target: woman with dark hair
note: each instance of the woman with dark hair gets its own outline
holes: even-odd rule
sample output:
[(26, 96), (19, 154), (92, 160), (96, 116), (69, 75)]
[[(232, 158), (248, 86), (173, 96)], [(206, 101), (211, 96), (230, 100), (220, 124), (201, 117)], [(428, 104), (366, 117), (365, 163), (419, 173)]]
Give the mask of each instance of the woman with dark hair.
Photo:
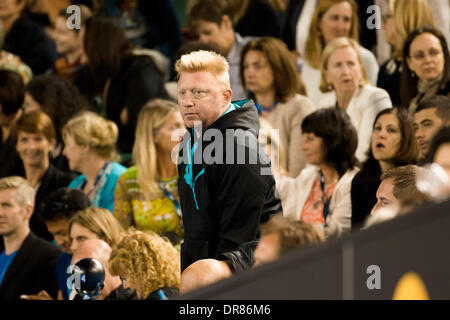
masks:
[(345, 111), (333, 108), (328, 108), (316, 111), (305, 118), (301, 125), (304, 138), (302, 149), (305, 153), (308, 164), (314, 165), (304, 169), (296, 179), (280, 179), (280, 186), (289, 190), (287, 197), (283, 200), (283, 214), (288, 217), (314, 224), (323, 228), (326, 237), (338, 236), (350, 230), (351, 224), (351, 212), (350, 189), (352, 179), (358, 171), (355, 153), (357, 146), (357, 133)]
[(445, 38), (443, 34), (435, 28), (429, 25), (426, 25), (415, 30), (409, 34), (405, 41), (403, 49), (403, 69), (401, 81), (401, 96), (402, 106), (408, 109), (413, 114), (419, 103), (424, 99), (433, 95), (445, 95), (450, 96), (450, 56), (448, 46)]
[(410, 32), (426, 24), (434, 24), (433, 15), (428, 0), (387, 0), (387, 11), (383, 22), (383, 26), (385, 33), (386, 41), (392, 48), (392, 53), (390, 59), (385, 62), (380, 68), (377, 81), (377, 87), (381, 88), (387, 91), (392, 101), (393, 105), (397, 106), (401, 104), (400, 93), (400, 87), (402, 68), (402, 55), (404, 42)]
[(76, 87), (67, 80), (61, 78), (55, 75), (41, 75), (36, 77), (29, 83), (25, 89), (25, 112), (29, 112), (37, 110), (45, 112), (52, 120), (54, 124), (56, 133), (56, 143), (50, 155), (52, 164), (59, 169), (65, 171), (69, 171), (68, 161), (62, 154), (63, 147), (61, 131), (64, 126), (72, 117), (81, 111), (92, 109), (87, 101), (79, 92)]
[(308, 98), (299, 94), (300, 80), (293, 62), (289, 57), (289, 52), (286, 45), (280, 40), (269, 36), (249, 41), (243, 48), (241, 52), (240, 69), (240, 75), (243, 86), (248, 91), (249, 97), (255, 101), (260, 116), (268, 121), (274, 129), (278, 129), (281, 142), (286, 152), (286, 158), (287, 162), (283, 164), (287, 169), (289, 176), (296, 177), (304, 167), (306, 163), (305, 155), (299, 147), (303, 142), (302, 133), (300, 125), (305, 116), (313, 112), (315, 108)]
[(86, 32), (84, 40), (85, 51), (89, 59), (88, 66), (91, 74), (89, 78), (92, 81), (89, 94), (93, 98), (99, 95), (102, 99), (102, 108), (107, 117), (114, 121), (119, 126), (119, 134), (118, 145), (121, 153), (130, 153), (134, 142), (134, 136), (139, 111), (146, 102), (154, 98), (166, 98), (167, 94), (164, 88), (162, 72), (158, 69), (152, 58), (146, 54), (138, 54), (134, 49), (133, 43), (128, 40), (123, 29), (111, 19), (100, 17), (92, 17), (86, 21)]
[(353, 180), (351, 189), (352, 209), (352, 225), (354, 229), (358, 229), (364, 221), (377, 201), (376, 194), (379, 185), (381, 181), (380, 177), (382, 173), (391, 168), (416, 163), (418, 155), (418, 148), (414, 135), (413, 120), (406, 110), (395, 108), (382, 110), (375, 119), (367, 161), (362, 166), (361, 171), (357, 174)]

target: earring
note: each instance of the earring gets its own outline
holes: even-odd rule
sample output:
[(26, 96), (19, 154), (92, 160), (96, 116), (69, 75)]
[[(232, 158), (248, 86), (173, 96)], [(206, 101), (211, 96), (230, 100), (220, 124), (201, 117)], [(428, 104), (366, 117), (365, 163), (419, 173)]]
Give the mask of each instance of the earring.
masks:
[(416, 76), (415, 72), (413, 71), (411, 71), (411, 74), (412, 78), (415, 78)]

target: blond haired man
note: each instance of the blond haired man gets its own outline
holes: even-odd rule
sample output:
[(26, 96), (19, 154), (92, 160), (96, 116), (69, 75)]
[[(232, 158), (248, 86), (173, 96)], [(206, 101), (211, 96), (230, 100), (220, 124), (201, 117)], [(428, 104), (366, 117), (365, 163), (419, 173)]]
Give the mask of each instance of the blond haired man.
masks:
[(35, 191), (23, 177), (8, 177), (0, 179), (0, 300), (16, 300), (23, 294), (36, 294), (44, 290), (56, 298), (57, 288), (55, 269), (56, 262), (62, 252), (51, 243), (38, 237), (30, 230), (29, 221), (33, 212)]
[(258, 230), (260, 223), (268, 220), (270, 216), (281, 209), (281, 203), (275, 188), (275, 182), (270, 170), (270, 161), (258, 144), (257, 139), (259, 124), (257, 110), (253, 102), (244, 100), (236, 103), (230, 103), (232, 92), (228, 72), (228, 63), (221, 55), (207, 51), (197, 51), (180, 57), (175, 66), (179, 76), (178, 87), (178, 102), (181, 114), (188, 129), (181, 142), (178, 163), (179, 180), (178, 187), (185, 231), (185, 237), (181, 252), (181, 266), (182, 270), (197, 260), (211, 258), (219, 258), (223, 254), (234, 250), (259, 238)]

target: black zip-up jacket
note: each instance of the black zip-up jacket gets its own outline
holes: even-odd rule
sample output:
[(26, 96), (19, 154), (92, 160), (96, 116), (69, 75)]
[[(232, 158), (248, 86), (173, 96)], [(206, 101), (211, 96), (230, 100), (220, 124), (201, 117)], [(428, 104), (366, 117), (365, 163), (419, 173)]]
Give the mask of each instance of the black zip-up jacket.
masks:
[[(195, 137), (192, 128), (187, 131), (180, 145), (178, 170), (179, 174), (178, 184), (180, 203), (182, 211), (185, 235), (181, 250), (181, 266), (182, 270), (199, 259), (216, 258), (223, 253), (235, 250), (242, 244), (259, 239), (259, 226), (266, 221), (274, 214), (282, 210), (280, 201), (270, 169), (270, 160), (259, 145), (257, 139), (259, 121), (256, 107), (252, 101), (243, 100), (233, 104), (236, 109), (223, 115), (204, 131), (200, 138)], [(227, 129), (234, 129), (234, 132), (226, 132)]]

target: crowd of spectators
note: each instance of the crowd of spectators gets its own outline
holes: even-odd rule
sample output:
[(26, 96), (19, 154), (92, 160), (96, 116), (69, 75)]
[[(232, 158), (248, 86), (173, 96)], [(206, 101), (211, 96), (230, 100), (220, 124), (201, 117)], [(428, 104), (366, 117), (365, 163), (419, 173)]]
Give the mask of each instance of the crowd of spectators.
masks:
[[(173, 0), (97, 0), (87, 1), (5, 0), (0, 7), (0, 252), (0, 299), (147, 299), (169, 299), (273, 261), (292, 251), (313, 247), (329, 239), (364, 230), (431, 202), (448, 201), (450, 192), (450, 1), (414, 0), (188, 0), (185, 13), (175, 9)], [(206, 163), (192, 163), (199, 139), (206, 132), (195, 132), (193, 115), (183, 109), (191, 96), (205, 109), (198, 111), (204, 127), (223, 129), (220, 125), (249, 129), (260, 144), (252, 150), (271, 173), (265, 176), (252, 170), (213, 166), (205, 174)], [(104, 268), (104, 279), (91, 293), (78, 289), (71, 280), (75, 266), (95, 269), (95, 262), (87, 265), (84, 259), (95, 259)], [(219, 115), (207, 110), (212, 92), (198, 84), (217, 81), (225, 89), (220, 99), (226, 103)], [(379, 30), (370, 30), (365, 7), (378, 4), (382, 11), (375, 18)], [(180, 164), (179, 150), (187, 146), (189, 162)], [(201, 175), (209, 184), (199, 189), (195, 183)], [(246, 215), (245, 205), (259, 210), (257, 215)], [(186, 247), (198, 249), (199, 256), (186, 254)], [(185, 15), (187, 26), (180, 26), (178, 15)], [(213, 158), (226, 156), (215, 148)], [(380, 55), (381, 47), (388, 48), (389, 55)], [(79, 10), (66, 10), (72, 4)], [(181, 199), (188, 192), (194, 197)]]

